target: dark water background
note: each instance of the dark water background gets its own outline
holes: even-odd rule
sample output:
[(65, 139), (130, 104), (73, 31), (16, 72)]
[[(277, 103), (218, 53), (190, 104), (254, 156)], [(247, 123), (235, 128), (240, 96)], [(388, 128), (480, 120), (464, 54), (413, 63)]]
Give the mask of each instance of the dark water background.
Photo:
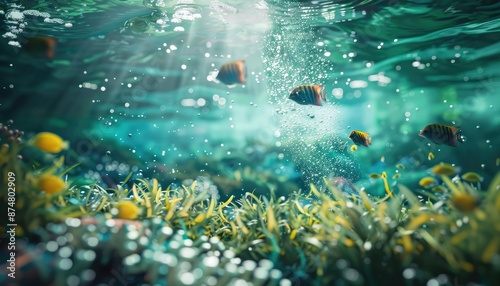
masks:
[[(343, 177), (361, 184), (371, 172), (394, 171), (397, 163), (405, 163), (407, 179), (442, 161), (459, 165), (463, 171), (476, 171), (488, 180), (499, 170), (496, 161), (500, 156), (500, 57), (500, 4), (494, 1), (334, 1), (205, 1), (55, 1), (1, 1), (0, 11), (0, 120), (14, 119), (16, 128), (26, 130), (28, 136), (41, 131), (52, 131), (72, 143), (66, 157), (67, 164), (81, 162), (80, 171), (90, 179), (103, 180), (110, 184), (134, 170), (138, 176), (165, 178), (174, 181), (201, 176), (234, 176), (234, 172), (248, 167), (306, 185), (326, 177)], [(457, 148), (433, 145), (417, 134), (429, 122), (460, 126), (468, 140)], [(248, 71), (247, 84), (233, 87), (212, 81), (209, 76), (225, 62), (244, 58)], [(322, 107), (298, 105), (286, 98), (294, 86), (308, 83), (325, 85), (328, 102)], [(21, 48), (31, 36), (51, 36), (58, 40), (55, 59), (35, 57)], [(373, 139), (373, 145), (350, 153), (351, 142), (347, 137), (352, 129), (367, 131)], [(426, 161), (429, 151), (437, 157), (432, 161)]]

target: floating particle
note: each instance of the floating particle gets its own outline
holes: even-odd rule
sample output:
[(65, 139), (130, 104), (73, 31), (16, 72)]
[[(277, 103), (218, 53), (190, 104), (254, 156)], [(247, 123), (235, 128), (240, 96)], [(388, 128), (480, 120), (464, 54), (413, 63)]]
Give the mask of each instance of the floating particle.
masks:
[(357, 146), (356, 145), (352, 145), (350, 148), (351, 151), (353, 152), (357, 150)]
[(398, 164), (397, 163), (396, 168), (400, 169), (404, 169), (406, 167), (402, 164)]
[(369, 178), (373, 179), (377, 179), (381, 178), (381, 175), (377, 173), (371, 173), (369, 176)]
[(429, 161), (434, 159), (435, 156), (434, 155), (431, 151), (430, 153), (429, 151), (428, 158)]
[(381, 162), (385, 162), (385, 156), (382, 156), (380, 160)]
[(394, 177), (392, 177), (393, 179), (397, 179), (401, 177), (401, 174), (399, 173), (396, 174), (392, 176)]

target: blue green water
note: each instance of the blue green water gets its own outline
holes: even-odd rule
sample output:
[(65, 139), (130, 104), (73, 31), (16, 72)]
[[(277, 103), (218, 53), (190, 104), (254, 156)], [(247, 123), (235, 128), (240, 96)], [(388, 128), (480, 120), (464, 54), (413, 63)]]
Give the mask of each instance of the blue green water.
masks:
[[(17, 128), (25, 131), (28, 137), (40, 131), (52, 131), (72, 143), (65, 157), (68, 165), (79, 162), (79, 171), (89, 179), (112, 185), (132, 171), (138, 177), (154, 177), (179, 184), (186, 179), (201, 176), (214, 180), (252, 170), (247, 180), (264, 181), (272, 179), (254, 179), (264, 172), (279, 182), (288, 181), (299, 187), (328, 178), (342, 177), (363, 186), (369, 173), (387, 171), (393, 174), (397, 163), (405, 164), (400, 180), (412, 184), (412, 173), (419, 174), (441, 161), (455, 164), (465, 171), (477, 171), (488, 181), (498, 170), (497, 160), (500, 156), (500, 97), (498, 93), (500, 85), (500, 5), (495, 1), (276, 1), (147, 1), (54, 1), (1, 1), (0, 14), (0, 121), (13, 119)], [(430, 122), (460, 126), (467, 141), (455, 147), (433, 144), (417, 134)], [(211, 79), (211, 74), (227, 61), (246, 60), (248, 75), (245, 85), (227, 86)], [(302, 84), (325, 85), (327, 101), (322, 107), (299, 105), (286, 98), (293, 88)], [(54, 59), (35, 57), (21, 47), (32, 36), (49, 36), (58, 40)], [(351, 152), (348, 134), (355, 129), (367, 131), (373, 139), (371, 147)], [(218, 185), (227, 195), (240, 189), (228, 187), (219, 179)], [(433, 161), (426, 160), (430, 151), (436, 156)]]

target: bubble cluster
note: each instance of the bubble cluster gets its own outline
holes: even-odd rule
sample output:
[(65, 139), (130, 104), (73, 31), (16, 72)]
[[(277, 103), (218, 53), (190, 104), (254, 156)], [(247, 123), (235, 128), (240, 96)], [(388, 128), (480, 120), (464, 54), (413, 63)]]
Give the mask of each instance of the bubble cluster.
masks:
[[(63, 224), (49, 224), (44, 232), (45, 241), (38, 244), (37, 249), (46, 253), (42, 256), (34, 257), (30, 263), (44, 276), (38, 278), (45, 283), (52, 283), (68, 285), (96, 285), (100, 283), (110, 283), (118, 278), (125, 283), (136, 284), (148, 283), (152, 285), (194, 285), (198, 281), (204, 281), (205, 285), (249, 285), (247, 281), (252, 281), (252, 285), (290, 285), (290, 281), (284, 278), (282, 272), (276, 269), (271, 261), (265, 259), (258, 262), (250, 260), (242, 260), (217, 237), (202, 236), (195, 240), (186, 238), (186, 232), (182, 230), (175, 231), (159, 218), (148, 220), (141, 223), (124, 220), (109, 220), (102, 216), (88, 219), (67, 218)], [(46, 268), (50, 264), (55, 267)]]

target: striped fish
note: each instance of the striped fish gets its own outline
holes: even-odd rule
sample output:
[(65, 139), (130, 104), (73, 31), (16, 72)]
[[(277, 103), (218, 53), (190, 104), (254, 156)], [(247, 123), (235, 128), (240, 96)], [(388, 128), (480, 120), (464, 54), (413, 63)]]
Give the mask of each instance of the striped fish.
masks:
[(451, 126), (440, 124), (430, 124), (425, 126), (419, 134), (419, 136), (423, 137), (429, 140), (438, 145), (444, 144), (450, 146), (457, 147), (457, 141), (462, 143), (466, 140), (462, 135), (462, 130), (460, 130), (460, 127), (455, 126)]
[(300, 85), (302, 86), (295, 87), (290, 94), (288, 98), (294, 101), (299, 104), (304, 105), (311, 105), (322, 106), (322, 100), (326, 101), (325, 90), (322, 85)]
[(245, 61), (241, 60), (240, 61), (228, 62), (221, 66), (217, 75), (216, 79), (227, 85), (236, 84), (238, 83), (243, 84), (246, 82), (246, 72)]
[(32, 55), (36, 57), (45, 57), (50, 59), (54, 58), (55, 54), (56, 39), (49, 37), (36, 36), (28, 39), (23, 45), (23, 49)]
[(371, 145), (371, 138), (368, 138), (369, 134), (365, 132), (357, 130), (353, 130), (349, 135), (349, 137), (357, 146), (363, 145), (367, 147), (370, 145)]

